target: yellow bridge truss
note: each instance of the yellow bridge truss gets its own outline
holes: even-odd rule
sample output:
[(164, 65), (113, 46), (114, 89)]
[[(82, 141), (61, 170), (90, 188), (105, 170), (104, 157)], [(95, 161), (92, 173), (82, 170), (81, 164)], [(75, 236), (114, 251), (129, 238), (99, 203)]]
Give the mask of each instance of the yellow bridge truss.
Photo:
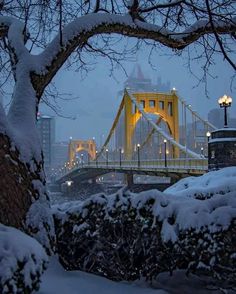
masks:
[[(173, 149), (173, 157), (178, 159), (180, 151), (192, 158), (200, 158), (202, 156), (190, 150), (185, 146), (179, 143), (179, 103), (181, 103), (183, 107), (191, 112), (193, 117), (195, 117), (200, 120), (206, 125), (208, 129), (215, 129), (215, 127), (207, 121), (202, 119), (198, 114), (191, 109), (191, 106), (178, 96), (175, 90), (173, 90), (169, 93), (149, 92), (133, 93), (126, 89), (125, 88), (124, 94), (114, 121), (109, 133), (102, 147), (97, 155), (97, 158), (104, 152), (116, 128), (122, 112), (124, 109), (124, 126), (125, 130), (124, 151), (124, 156), (126, 160), (131, 160), (133, 149), (132, 142), (135, 128), (141, 117), (142, 117), (152, 125), (152, 129), (143, 143), (142, 142), (141, 148), (146, 144), (154, 132), (156, 132), (169, 142)], [(161, 121), (165, 122), (169, 130), (170, 135), (166, 133), (159, 125)], [(155, 114), (159, 116), (159, 117), (155, 124), (148, 116), (149, 113)]]

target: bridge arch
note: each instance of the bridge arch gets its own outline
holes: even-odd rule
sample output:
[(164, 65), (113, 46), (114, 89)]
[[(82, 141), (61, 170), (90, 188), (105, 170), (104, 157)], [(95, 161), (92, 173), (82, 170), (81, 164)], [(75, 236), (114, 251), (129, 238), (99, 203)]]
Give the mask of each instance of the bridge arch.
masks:
[[(134, 150), (137, 150), (137, 144), (140, 144), (140, 154), (146, 154), (148, 153), (147, 149), (146, 151), (142, 150), (147, 148), (145, 146), (149, 145), (149, 148), (151, 148), (151, 152), (156, 153), (156, 158), (160, 158), (161, 154), (164, 153), (164, 137), (163, 139), (160, 135), (158, 136), (153, 136), (154, 132), (153, 126), (144, 118), (141, 115), (140, 117), (136, 123), (133, 134), (132, 139), (132, 146), (134, 146)], [(172, 137), (173, 137), (170, 126), (167, 121), (164, 120), (162, 116), (159, 115), (159, 113), (152, 113), (149, 117), (150, 120), (160, 128), (167, 134)], [(166, 151), (169, 153), (168, 157), (172, 157), (175, 152), (175, 147), (171, 144), (167, 143), (167, 147)], [(156, 145), (157, 148), (152, 149), (152, 145)], [(138, 157), (136, 156), (138, 155), (133, 153), (133, 158)]]
[[(176, 142), (179, 142), (179, 130), (178, 101), (178, 97), (175, 91), (171, 91), (171, 93), (141, 93), (134, 93), (133, 95), (139, 105), (140, 105), (144, 112), (149, 113), (157, 114), (167, 125), (170, 131), (171, 135)], [(126, 159), (131, 159), (132, 154), (133, 150), (132, 141), (134, 133), (135, 128), (138, 122), (142, 115), (135, 105), (133, 104), (132, 100), (127, 91), (125, 91), (124, 98), (125, 120), (125, 155)], [(174, 147), (173, 151), (173, 155), (176, 159), (179, 155), (179, 150)]]
[(84, 150), (85, 151), (86, 151), (92, 160), (94, 160), (96, 156), (96, 145), (94, 140), (93, 139), (91, 140), (70, 140), (69, 147), (69, 164), (71, 167), (76, 160), (76, 153)]

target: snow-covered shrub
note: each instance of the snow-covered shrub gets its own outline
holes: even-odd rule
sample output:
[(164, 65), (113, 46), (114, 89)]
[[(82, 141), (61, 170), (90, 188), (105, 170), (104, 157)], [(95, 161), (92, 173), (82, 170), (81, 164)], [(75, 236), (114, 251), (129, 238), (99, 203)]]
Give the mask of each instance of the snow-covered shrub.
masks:
[(23, 294), (31, 293), (39, 289), (40, 278), (47, 266), (48, 258), (42, 246), (34, 239), (20, 231), (14, 228), (5, 226), (0, 223), (0, 293), (4, 294), (25, 293)]
[[(79, 269), (99, 274), (115, 280), (134, 280), (142, 276), (149, 280), (155, 278), (159, 273), (167, 271), (171, 272), (177, 269), (184, 269), (188, 272), (194, 272), (207, 274), (217, 278), (227, 280), (232, 282), (236, 280), (236, 189), (233, 188), (224, 193), (215, 193), (208, 197), (199, 198), (192, 195), (178, 195), (163, 193), (156, 190), (152, 190), (136, 194), (131, 193), (126, 195), (122, 192), (108, 196), (102, 194), (93, 196), (84, 202), (77, 202), (55, 207), (54, 214), (56, 226), (56, 230), (60, 260), (66, 269)], [(236, 181), (236, 174), (231, 180)], [(195, 180), (200, 181), (200, 177)], [(211, 177), (212, 173), (207, 174)]]

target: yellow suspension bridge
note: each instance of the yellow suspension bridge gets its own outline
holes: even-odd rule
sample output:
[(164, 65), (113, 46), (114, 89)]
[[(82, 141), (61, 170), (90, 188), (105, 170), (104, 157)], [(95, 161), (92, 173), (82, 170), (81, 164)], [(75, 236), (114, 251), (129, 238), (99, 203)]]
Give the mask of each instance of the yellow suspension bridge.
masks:
[[(164, 176), (168, 176), (172, 178), (179, 178), (191, 175), (200, 175), (207, 171), (207, 138), (206, 133), (216, 129), (212, 124), (202, 118), (198, 113), (194, 111), (190, 105), (177, 95), (177, 91), (174, 88), (170, 93), (150, 92), (133, 92), (126, 88), (117, 113), (108, 135), (102, 147), (98, 151), (94, 140), (83, 141), (79, 140), (71, 140), (69, 146), (69, 161), (60, 169), (56, 175), (56, 182), (61, 183), (68, 181), (81, 181), (93, 178), (109, 172), (118, 172), (125, 173), (129, 182), (134, 174), (142, 174)], [(78, 160), (77, 154), (82, 151), (87, 153), (87, 161), (80, 157)]]

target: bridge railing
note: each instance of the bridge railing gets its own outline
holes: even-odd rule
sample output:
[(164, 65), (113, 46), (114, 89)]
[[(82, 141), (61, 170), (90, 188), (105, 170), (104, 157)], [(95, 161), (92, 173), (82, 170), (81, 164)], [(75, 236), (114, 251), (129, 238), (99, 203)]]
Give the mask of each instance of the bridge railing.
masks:
[[(125, 168), (123, 167), (143, 168), (147, 167), (148, 168), (175, 168), (196, 169), (203, 169), (203, 170), (207, 169), (208, 161), (206, 158), (200, 159), (189, 159), (185, 158), (187, 159), (169, 159), (165, 161), (166, 160), (139, 160), (141, 161), (133, 160), (124, 160), (120, 162), (118, 161), (106, 161), (92, 162), (91, 161), (90, 166), (99, 167), (110, 167), (108, 168), (114, 167), (118, 167)], [(87, 168), (90, 165), (86, 165)]]
[(91, 161), (87, 163), (83, 162), (73, 165), (73, 167), (64, 167), (58, 172), (57, 177), (61, 177), (66, 174), (70, 173), (76, 169), (91, 168), (97, 168), (120, 169), (155, 169), (153, 170), (162, 169), (185, 170), (203, 170), (201, 171), (207, 170), (208, 166), (208, 162), (207, 158), (196, 159), (190, 158), (181, 158), (177, 159), (171, 159), (163, 160), (165, 159), (142, 160), (124, 160), (114, 161), (110, 160), (106, 161)]

